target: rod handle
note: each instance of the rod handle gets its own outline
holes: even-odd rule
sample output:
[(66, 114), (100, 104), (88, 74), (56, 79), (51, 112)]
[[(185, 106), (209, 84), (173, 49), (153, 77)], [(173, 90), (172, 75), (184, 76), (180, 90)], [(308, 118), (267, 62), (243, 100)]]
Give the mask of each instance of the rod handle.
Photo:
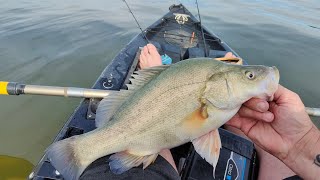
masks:
[(17, 95), (24, 94), (24, 89), (25, 85), (20, 83), (12, 82), (0, 81), (0, 95)]

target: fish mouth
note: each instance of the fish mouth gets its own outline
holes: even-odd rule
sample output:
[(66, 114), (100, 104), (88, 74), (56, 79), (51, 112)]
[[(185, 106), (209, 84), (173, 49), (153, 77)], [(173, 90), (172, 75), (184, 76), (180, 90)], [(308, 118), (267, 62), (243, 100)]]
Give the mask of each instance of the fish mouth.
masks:
[(270, 67), (269, 71), (269, 75), (268, 75), (270, 79), (266, 88), (267, 92), (265, 93), (261, 96), (259, 98), (263, 99), (270, 102), (274, 100), (274, 93), (277, 91), (280, 78), (280, 74), (278, 69), (274, 66), (272, 67)]
[(257, 98), (265, 100), (270, 102), (274, 100), (274, 93), (277, 91), (279, 83), (280, 78), (280, 74), (278, 69), (274, 66), (273, 67), (269, 67), (269, 72), (267, 76), (267, 78), (268, 80), (262, 85), (264, 93), (256, 97)]
[(278, 69), (274, 66), (271, 67), (272, 70), (270, 70), (274, 72), (273, 80), (272, 78), (272, 80), (276, 81), (278, 84), (280, 79), (280, 74)]

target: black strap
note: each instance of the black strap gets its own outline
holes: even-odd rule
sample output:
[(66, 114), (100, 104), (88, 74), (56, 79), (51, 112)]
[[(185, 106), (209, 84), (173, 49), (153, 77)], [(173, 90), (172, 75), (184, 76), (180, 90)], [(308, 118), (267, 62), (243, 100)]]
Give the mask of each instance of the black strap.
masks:
[(150, 165), (145, 169), (143, 170), (142, 166), (137, 167), (129, 170), (119, 175), (112, 173), (107, 162), (109, 157), (108, 156), (99, 159), (92, 163), (83, 173), (80, 178), (80, 180), (105, 180), (109, 179), (116, 180), (150, 180), (148, 179), (157, 180), (180, 180), (179, 174), (174, 169), (162, 156), (158, 156), (158, 157), (155, 162)]
[(314, 163), (320, 167), (320, 154), (318, 154), (315, 159)]
[(286, 180), (303, 180), (303, 179), (296, 175), (294, 176), (293, 176), (283, 179)]

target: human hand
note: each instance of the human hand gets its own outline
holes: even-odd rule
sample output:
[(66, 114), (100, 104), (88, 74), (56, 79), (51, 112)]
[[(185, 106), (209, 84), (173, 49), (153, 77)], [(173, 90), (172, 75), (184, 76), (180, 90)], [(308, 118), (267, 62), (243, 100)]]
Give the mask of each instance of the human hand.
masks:
[(256, 144), (266, 151), (277, 157), (291, 168), (297, 173), (302, 172), (301, 167), (296, 167), (295, 164), (297, 163), (301, 164), (301, 162), (296, 162), (300, 157), (304, 156), (303, 153), (310, 155), (311, 152), (315, 153), (313, 149), (319, 147), (320, 135), (319, 131), (314, 125), (305, 111), (305, 107), (301, 100), (297, 94), (279, 85), (279, 89), (275, 92), (273, 101), (268, 103), (269, 102), (259, 99), (251, 99), (244, 104), (239, 111), (227, 124), (240, 129)]

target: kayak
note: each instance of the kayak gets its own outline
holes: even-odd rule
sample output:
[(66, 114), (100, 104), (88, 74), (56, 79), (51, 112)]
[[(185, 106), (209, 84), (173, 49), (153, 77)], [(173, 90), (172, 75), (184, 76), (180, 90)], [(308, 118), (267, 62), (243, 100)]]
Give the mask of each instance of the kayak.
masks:
[[(232, 52), (237, 58), (227, 60), (233, 63), (247, 63), (233, 50), (224, 42), (207, 28), (181, 4), (178, 5), (170, 5), (169, 12), (162, 17), (131, 40), (117, 55), (103, 71), (92, 87), (93, 89), (110, 90), (114, 90), (127, 89), (126, 84), (130, 84), (130, 78), (132, 74), (138, 67), (140, 49), (148, 43), (155, 45), (162, 57), (163, 63), (168, 64), (174, 63), (192, 58), (201, 57), (207, 57), (214, 58), (218, 60), (225, 60), (224, 55), (228, 52)], [(219, 129), (222, 145), (220, 156), (215, 173), (215, 179), (224, 179), (228, 180), (237, 179), (255, 179), (257, 175), (257, 158), (255, 149), (252, 142), (221, 128)], [(172, 154), (182, 179), (213, 179), (212, 172), (212, 166), (203, 159), (195, 151), (191, 143), (188, 143), (181, 146), (171, 149)], [(56, 137), (54, 141), (58, 141), (75, 135), (79, 135), (95, 129), (95, 114), (101, 98), (84, 98), (67, 121)], [(40, 161), (29, 175), (29, 179), (63, 179), (59, 172), (52, 166), (45, 153)]]

